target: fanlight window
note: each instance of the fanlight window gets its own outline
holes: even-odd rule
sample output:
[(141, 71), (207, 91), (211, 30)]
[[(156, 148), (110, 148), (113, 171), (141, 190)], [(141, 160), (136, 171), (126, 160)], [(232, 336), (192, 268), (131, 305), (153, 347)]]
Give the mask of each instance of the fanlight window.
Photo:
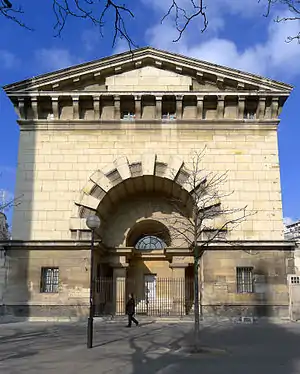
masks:
[(135, 246), (136, 249), (141, 250), (148, 250), (163, 249), (166, 247), (166, 243), (161, 239), (159, 237), (153, 236), (144, 236), (138, 240)]

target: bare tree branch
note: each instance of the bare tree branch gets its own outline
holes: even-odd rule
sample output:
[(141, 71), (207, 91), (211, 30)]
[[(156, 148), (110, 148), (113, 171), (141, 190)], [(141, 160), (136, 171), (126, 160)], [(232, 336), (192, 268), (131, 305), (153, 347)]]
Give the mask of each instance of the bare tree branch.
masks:
[(10, 1), (6, 0), (0, 0), (0, 15), (4, 16), (5, 18), (14, 22), (20, 26), (29, 30), (33, 30), (25, 24), (20, 18), (20, 15), (24, 14), (24, 12), (21, 6), (14, 6)]
[[(190, 0), (189, 4), (184, 8), (178, 5), (178, 0), (172, 0), (169, 9), (163, 17), (160, 23), (163, 23), (166, 18), (173, 17), (176, 29), (178, 32), (178, 37), (172, 41), (174, 42), (178, 42), (187, 28), (194, 19), (198, 17), (202, 17), (203, 22), (203, 26), (201, 30), (202, 34), (206, 30), (208, 25), (208, 21), (206, 13), (206, 8), (204, 4), (203, 0), (199, 0), (199, 5), (195, 4), (195, 0)], [(188, 9), (191, 8), (191, 10)]]
[[(299, 21), (300, 19), (300, 1), (298, 0), (265, 0), (267, 3), (267, 7), (266, 12), (264, 15), (265, 17), (269, 17), (272, 12), (273, 8), (276, 13), (276, 8), (281, 13), (283, 8), (285, 12), (286, 13), (290, 12), (291, 16), (278, 16), (275, 18), (275, 22), (279, 23), (283, 22), (294, 21)], [(291, 35), (287, 37), (286, 42), (289, 43), (296, 40), (300, 45), (300, 31), (295, 35)], [(262, 0), (258, 0), (258, 2), (262, 2)]]
[[(65, 28), (69, 18), (76, 18), (91, 22), (93, 25), (98, 27), (100, 36), (103, 36), (104, 27), (113, 26), (112, 39), (112, 45), (115, 46), (117, 40), (121, 39), (125, 40), (130, 50), (137, 47), (133, 37), (127, 29), (128, 22), (134, 18), (134, 14), (132, 5), (126, 5), (130, 1), (125, 2), (120, 0), (51, 0), (46, 3), (52, 5), (52, 9), (55, 19), (54, 29), (56, 32), (55, 36), (60, 36)], [(179, 34), (172, 42), (178, 42), (194, 20), (201, 20), (203, 25), (201, 30), (202, 34), (208, 27), (208, 20), (204, 0), (186, 0), (182, 6), (181, 0), (166, 0), (168, 5), (167, 11), (162, 15), (161, 22), (162, 23), (169, 18)], [(266, 7), (265, 18), (276, 12), (279, 14), (275, 19), (276, 22), (291, 22), (300, 20), (300, 4), (299, 0), (255, 0), (259, 3), (265, 3)], [(25, 0), (0, 0), (0, 13), (3, 17), (16, 23), (20, 26), (27, 29), (32, 30), (21, 18), (25, 13), (19, 3), (26, 5)], [(288, 36), (286, 41), (289, 42), (296, 40), (300, 43), (300, 33)], [(25, 11), (30, 15), (30, 11), (38, 11), (38, 8)], [(282, 9), (286, 11), (284, 16), (280, 16)], [(206, 0), (208, 3), (213, 0)]]
[(21, 200), (23, 196), (23, 195), (16, 198), (6, 201), (2, 202), (0, 205), (0, 212), (4, 212), (3, 213), (8, 210), (14, 206), (17, 206), (21, 204)]
[(66, 24), (68, 17), (72, 17), (84, 19), (91, 21), (93, 25), (98, 26), (99, 28), (100, 35), (103, 36), (102, 31), (105, 25), (105, 17), (112, 14), (113, 20), (114, 31), (113, 35), (112, 44), (114, 47), (118, 38), (125, 39), (130, 50), (134, 47), (137, 47), (127, 30), (124, 16), (130, 16), (130, 18), (134, 18), (133, 12), (123, 4), (119, 5), (117, 1), (109, 0), (102, 1), (98, 0), (53, 0), (53, 11), (56, 19), (56, 23), (54, 27), (58, 31), (56, 35), (60, 36)]

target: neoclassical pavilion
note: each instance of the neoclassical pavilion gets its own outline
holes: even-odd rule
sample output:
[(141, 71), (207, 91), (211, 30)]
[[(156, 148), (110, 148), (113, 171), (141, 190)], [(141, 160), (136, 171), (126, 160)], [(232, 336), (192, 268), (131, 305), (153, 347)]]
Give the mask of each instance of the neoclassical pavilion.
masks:
[[(192, 152), (207, 148), (202, 162), (203, 173), (228, 173), (228, 180), (222, 187), (225, 193), (220, 205), (235, 209), (246, 205), (252, 214), (223, 240), (211, 242), (201, 259), (199, 271), (202, 310), (204, 315), (253, 316), (265, 314), (285, 317), (289, 307), (287, 274), (294, 272), (291, 257), (292, 244), (283, 239), (283, 232), (277, 136), (279, 116), (292, 88), (287, 84), (179, 55), (147, 47), (97, 60), (8, 85), (4, 88), (19, 116), (20, 137), (16, 195), (22, 195), (22, 202), (14, 209), (13, 240), (6, 244), (9, 261), (8, 281), (5, 296), (5, 313), (26, 316), (86, 316), (89, 301), (90, 247), (91, 232), (86, 225), (86, 217), (98, 215), (102, 223), (96, 234), (94, 287), (96, 292), (96, 313), (123, 313), (127, 293), (134, 292), (138, 302), (137, 312), (157, 315), (188, 314), (193, 307), (193, 255), (189, 244), (182, 238), (174, 236), (176, 211), (170, 201), (175, 199), (185, 206), (193, 194), (189, 183)], [(213, 222), (209, 230), (214, 230)]]

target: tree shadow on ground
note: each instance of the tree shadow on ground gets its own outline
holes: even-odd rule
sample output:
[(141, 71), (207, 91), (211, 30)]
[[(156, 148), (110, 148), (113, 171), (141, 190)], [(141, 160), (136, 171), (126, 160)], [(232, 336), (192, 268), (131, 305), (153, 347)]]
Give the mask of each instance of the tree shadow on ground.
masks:
[(175, 339), (169, 339), (161, 334), (149, 335), (144, 339), (140, 337), (129, 338), (129, 344), (132, 352), (130, 356), (132, 370), (128, 373), (135, 374), (150, 374), (201, 373), (208, 373), (212, 374), (222, 372), (233, 374), (261, 373), (284, 374), (294, 374), (300, 372), (300, 359), (299, 336), (293, 332), (293, 323), (287, 323), (283, 325), (267, 322), (259, 322), (254, 324), (237, 324), (229, 323), (202, 329), (201, 333), (201, 344), (209, 350), (205, 353), (191, 354), (189, 348), (192, 342), (192, 331), (184, 332), (182, 325), (172, 326), (172, 336), (177, 335)]

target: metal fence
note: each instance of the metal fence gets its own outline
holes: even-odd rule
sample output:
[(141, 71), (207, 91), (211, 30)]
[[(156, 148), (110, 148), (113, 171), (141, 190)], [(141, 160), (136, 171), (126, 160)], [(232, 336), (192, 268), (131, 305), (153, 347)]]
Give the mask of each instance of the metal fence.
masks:
[(169, 316), (173, 315), (180, 316), (187, 315), (192, 312), (194, 301), (194, 293), (193, 280), (184, 278), (154, 278), (150, 281), (147, 280), (143, 282), (132, 279), (126, 279), (100, 278), (95, 281), (95, 316), (108, 315), (124, 315), (126, 311), (126, 302), (130, 293), (133, 293), (136, 301), (136, 315), (159, 316)]

